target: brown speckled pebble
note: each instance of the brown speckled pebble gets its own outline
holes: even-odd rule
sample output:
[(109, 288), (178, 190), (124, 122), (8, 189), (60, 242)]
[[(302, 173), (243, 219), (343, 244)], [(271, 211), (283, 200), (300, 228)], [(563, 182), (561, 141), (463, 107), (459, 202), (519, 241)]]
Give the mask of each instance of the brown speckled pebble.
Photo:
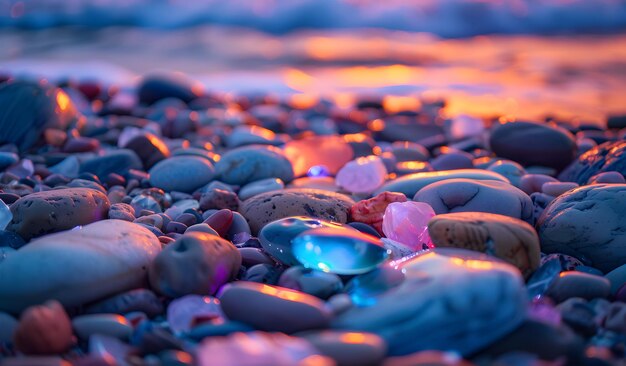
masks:
[(299, 189), (295, 188), (263, 193), (250, 198), (242, 203), (240, 212), (248, 221), (253, 234), (256, 234), (265, 224), (285, 217), (294, 216), (308, 216), (341, 223), (347, 222), (350, 208), (355, 202), (350, 198), (342, 194), (320, 190), (312, 189)]
[(78, 225), (84, 225), (107, 218), (110, 203), (106, 195), (96, 190), (87, 188), (68, 188), (34, 193), (20, 199), (10, 206), (13, 217), (12, 221), (7, 225), (7, 230), (15, 232), (27, 240), (37, 236), (70, 229)]
[(527, 277), (540, 265), (540, 248), (538, 236), (532, 226), (520, 220), (501, 215), (477, 212), (458, 212), (434, 216), (429, 223), (428, 228), (431, 239), (436, 247), (452, 247), (482, 252), (502, 259), (514, 265)]

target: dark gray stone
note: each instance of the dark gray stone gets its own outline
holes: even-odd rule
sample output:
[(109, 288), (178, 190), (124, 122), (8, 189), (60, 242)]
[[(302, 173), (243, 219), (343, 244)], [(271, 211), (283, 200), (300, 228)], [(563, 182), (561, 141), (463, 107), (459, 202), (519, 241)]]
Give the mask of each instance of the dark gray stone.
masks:
[(18, 81), (0, 85), (0, 143), (15, 143), (20, 150), (28, 149), (37, 142), (45, 128), (50, 127), (63, 129), (79, 121), (81, 117), (67, 95), (60, 89), (36, 83)]
[(120, 149), (121, 150), (109, 151), (105, 155), (95, 157), (87, 160), (80, 164), (80, 173), (91, 173), (103, 178), (112, 173), (118, 174), (122, 176), (126, 175), (130, 169), (135, 169), (140, 170), (143, 166), (141, 161), (137, 155), (132, 150)]
[(139, 102), (141, 103), (150, 105), (160, 100), (167, 98), (175, 98), (187, 103), (198, 97), (193, 91), (191, 82), (183, 77), (173, 74), (169, 74), (167, 75), (152, 75), (144, 78), (138, 88), (138, 92)]
[(323, 301), (310, 295), (288, 289), (251, 282), (240, 281), (224, 285), (218, 296), (223, 310), (228, 319), (248, 324), (256, 329), (265, 331), (291, 333), (307, 330), (327, 327), (331, 318), (330, 312), (324, 305)]
[(414, 173), (389, 181), (376, 191), (374, 195), (379, 194), (386, 191), (402, 193), (408, 197), (413, 197), (419, 190), (432, 183), (450, 179), (461, 178), (465, 178), (475, 180), (495, 180), (509, 183), (507, 178), (495, 172), (481, 169), (458, 169), (458, 170), (431, 172), (432, 171)]
[(614, 142), (607, 142), (591, 149), (586, 152), (564, 170), (559, 176), (559, 180), (564, 181), (576, 182), (581, 185), (586, 184), (592, 176), (605, 172), (614, 171), (626, 176), (626, 141), (618, 141)]
[(226, 152), (216, 164), (216, 172), (221, 181), (229, 184), (242, 185), (263, 179), (270, 178), (278, 178), (287, 183), (294, 179), (294, 174), (291, 162), (288, 160), (280, 149), (270, 146), (264, 146), (252, 145), (234, 149)]
[(526, 122), (515, 122), (501, 125), (495, 128), (490, 136), (489, 143), (493, 152), (499, 156), (515, 161), (525, 166), (531, 166), (536, 165), (550, 167), (559, 170), (564, 168), (576, 157), (577, 146), (573, 135), (566, 130), (545, 124)]
[(564, 253), (579, 258), (588, 258), (593, 266), (606, 273), (626, 262), (626, 222), (623, 218), (626, 214), (626, 184), (610, 184), (585, 186), (568, 192), (555, 199), (544, 211), (537, 221), (537, 230), (540, 237), (542, 251), (548, 253)]
[(413, 199), (416, 201), (428, 203), (434, 209), (435, 213), (440, 214), (455, 212), (484, 212), (503, 215), (531, 222), (533, 217), (533, 205), (529, 196), (517, 188), (507, 183), (496, 181), (480, 181), (458, 178), (460, 179), (450, 179), (430, 184), (419, 191)]
[(150, 183), (153, 187), (157, 187), (167, 191), (177, 191), (190, 193), (210, 182), (214, 177), (215, 170), (212, 164), (207, 160), (199, 157), (191, 156), (176, 156), (163, 160), (150, 169)]

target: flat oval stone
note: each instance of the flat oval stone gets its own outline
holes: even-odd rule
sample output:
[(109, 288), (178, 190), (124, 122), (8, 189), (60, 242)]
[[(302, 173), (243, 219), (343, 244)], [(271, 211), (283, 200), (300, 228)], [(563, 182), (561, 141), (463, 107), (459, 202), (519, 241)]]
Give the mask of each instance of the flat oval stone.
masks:
[[(251, 325), (256, 329), (265, 331), (291, 333), (307, 330), (327, 327), (331, 319), (331, 315), (324, 305), (323, 301), (315, 297), (301, 292), (279, 287), (250, 282), (239, 281), (225, 285), (218, 296), (221, 302), (222, 309), (228, 319)], [(252, 312), (249, 304), (255, 304)]]
[(347, 163), (353, 159), (354, 153), (352, 147), (347, 143), (343, 137), (334, 135), (328, 135), (326, 136), (315, 136), (302, 139), (289, 141), (284, 147), (284, 153), (291, 163), (294, 175), (298, 177), (305, 175), (310, 168), (314, 166), (325, 166), (328, 170), (330, 174), (335, 174)]
[(331, 192), (313, 189), (293, 189), (268, 192), (257, 195), (243, 202), (240, 209), (240, 213), (248, 220), (253, 235), (257, 233), (267, 223), (283, 218), (291, 216), (307, 216), (340, 223), (346, 223), (348, 218), (348, 213), (354, 201), (345, 195)]
[(547, 289), (545, 295), (551, 298), (557, 303), (562, 302), (570, 298), (581, 298), (589, 300), (597, 298), (607, 298), (611, 292), (611, 288), (609, 280), (601, 276), (575, 271), (566, 271), (559, 274)]
[(254, 196), (261, 193), (277, 190), (284, 188), (284, 183), (281, 179), (275, 178), (267, 178), (250, 183), (244, 186), (239, 190), (238, 195), (241, 200), (245, 200)]
[(542, 191), (543, 184), (551, 182), (556, 183), (559, 181), (554, 178), (544, 174), (525, 174), (520, 180), (519, 188), (523, 191), (529, 195), (533, 193)]
[(359, 332), (347, 332), (328, 330), (323, 331), (312, 331), (299, 335), (313, 344), (312, 345), (323, 354), (333, 359), (337, 364), (337, 366), (376, 366), (382, 364), (386, 354), (387, 347), (383, 339), (374, 334)]
[(110, 204), (106, 195), (96, 190), (85, 188), (69, 188), (32, 193), (23, 197), (10, 206), (13, 217), (6, 229), (17, 233), (26, 240), (45, 234), (70, 229), (79, 225), (84, 225), (107, 218)]
[(626, 213), (626, 184), (604, 184), (598, 185), (585, 186), (569, 191), (552, 201), (539, 218), (536, 226), (540, 239), (542, 251), (549, 253), (562, 253), (571, 255), (578, 258), (587, 258), (591, 261), (593, 266), (606, 273), (618, 267), (626, 262), (626, 222), (623, 217)]
[[(352, 308), (338, 315), (332, 323), (332, 328), (375, 333), (383, 338), (389, 347), (387, 355), (405, 355), (424, 350), (453, 350), (463, 355), (469, 355), (488, 345), (511, 331), (525, 320), (527, 299), (522, 278), (517, 269), (510, 265), (470, 251), (437, 249), (431, 252), (390, 264), (402, 269), (405, 275), (404, 282), (380, 295), (370, 306)], [(414, 337), (420, 337), (417, 343)]]
[(282, 150), (272, 146), (256, 145), (251, 145), (230, 150), (222, 155), (221, 159), (216, 163), (216, 173), (221, 181), (230, 184), (239, 185), (243, 185), (263, 179), (270, 178), (278, 178), (285, 182), (289, 182), (294, 178), (294, 174), (291, 163), (286, 157)]
[(340, 224), (304, 216), (294, 216), (280, 219), (269, 223), (262, 228), (258, 234), (258, 238), (264, 250), (274, 258), (284, 264), (288, 266), (296, 265), (300, 263), (293, 255), (292, 240), (301, 233), (314, 228), (327, 227), (341, 228)]
[(38, 304), (54, 298), (66, 306), (79, 306), (118, 293), (143, 286), (147, 277), (147, 267), (161, 250), (161, 245), (156, 237), (151, 232), (139, 225), (119, 220), (104, 220), (84, 226), (79, 230), (72, 230), (44, 236), (34, 240), (0, 262), (0, 310), (16, 314), (31, 305)]
[(550, 196), (557, 197), (564, 193), (568, 191), (579, 187), (579, 185), (575, 183), (569, 182), (547, 182), (542, 185), (541, 192)]
[(78, 122), (81, 117), (67, 94), (61, 89), (38, 83), (16, 81), (0, 85), (0, 143), (15, 143), (20, 150), (26, 150), (36, 143), (45, 129), (49, 127), (63, 129), (74, 123)]
[(194, 87), (192, 81), (178, 74), (161, 74), (157, 75), (150, 75), (143, 78), (137, 89), (137, 95), (140, 103), (150, 105), (163, 99), (170, 98), (175, 98), (187, 103), (198, 97), (200, 93)]
[(385, 191), (398, 192), (405, 194), (408, 197), (413, 197), (419, 190), (432, 183), (450, 179), (463, 178), (475, 180), (494, 180), (508, 183), (508, 179), (497, 173), (486, 170), (478, 169), (459, 169), (455, 170), (432, 172), (423, 172), (406, 175), (385, 183), (382, 187), (375, 191), (375, 195)]
[(131, 169), (139, 170), (143, 169), (143, 165), (140, 159), (134, 151), (127, 149), (119, 149), (115, 150), (107, 151), (104, 155), (91, 158), (80, 163), (79, 173), (92, 173), (99, 177), (105, 177), (112, 173), (118, 174), (125, 177)]
[(485, 212), (508, 216), (530, 222), (533, 217), (533, 205), (530, 197), (520, 190), (507, 183), (496, 181), (480, 181), (460, 178), (458, 179), (450, 179), (430, 184), (418, 192), (413, 199), (419, 202), (425, 202), (433, 208), (436, 214), (441, 214), (457, 212)]
[(478, 251), (501, 259), (517, 267), (526, 278), (540, 265), (540, 251), (539, 240), (534, 228), (527, 223), (520, 220), (505, 216), (487, 213), (473, 212), (461, 212), (437, 215), (428, 224), (428, 230), (434, 245), (438, 247), (450, 247)]
[(558, 178), (561, 181), (575, 182), (581, 185), (587, 184), (590, 178), (600, 173), (614, 171), (626, 176), (626, 141), (620, 140), (621, 141), (606, 142), (587, 151), (560, 173)]
[(241, 256), (238, 250), (232, 243), (217, 236), (199, 232), (191, 232), (184, 235), (164, 248), (149, 265), (149, 277), (151, 286), (158, 292), (168, 297), (178, 297), (189, 294), (212, 295), (225, 283), (235, 278), (241, 266)]
[(589, 185), (593, 184), (610, 183), (626, 183), (626, 179), (621, 173), (614, 171), (608, 171), (600, 173), (593, 176), (588, 180), (587, 184)]
[(99, 334), (120, 339), (127, 339), (131, 334), (133, 330), (133, 327), (125, 317), (117, 314), (93, 314), (89, 315), (83, 315), (72, 318), (72, 326), (77, 336), (81, 339), (86, 340), (95, 334)]
[(559, 170), (563, 169), (576, 157), (577, 145), (573, 135), (564, 129), (543, 124), (520, 121), (497, 126), (490, 135), (489, 143), (493, 152), (497, 155), (517, 162), (525, 166), (531, 166), (535, 165), (549, 167)]
[(150, 169), (150, 184), (154, 187), (160, 188), (168, 192), (175, 191), (190, 193), (210, 182), (215, 176), (215, 170), (212, 164), (207, 160), (199, 157), (191, 156), (175, 156), (159, 162)]
[(361, 233), (355, 230), (347, 230), (343, 228), (333, 228), (327, 227), (308, 230), (299, 235), (292, 240), (293, 253), (297, 260), (306, 267), (320, 270), (327, 272), (345, 275), (361, 274), (373, 270), (389, 257), (389, 253), (378, 238)]

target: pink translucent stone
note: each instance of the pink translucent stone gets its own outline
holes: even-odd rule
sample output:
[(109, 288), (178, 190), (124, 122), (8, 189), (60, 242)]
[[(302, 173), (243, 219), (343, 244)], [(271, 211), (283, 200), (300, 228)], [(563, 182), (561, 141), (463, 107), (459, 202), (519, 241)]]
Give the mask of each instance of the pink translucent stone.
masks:
[(167, 320), (171, 330), (175, 333), (179, 333), (188, 331), (192, 328), (194, 324), (200, 320), (224, 318), (220, 305), (220, 301), (216, 298), (207, 296), (191, 295), (187, 295), (171, 302), (167, 309)]
[(423, 249), (424, 244), (430, 248), (434, 247), (428, 233), (428, 223), (431, 218), (435, 216), (435, 212), (430, 205), (420, 202), (409, 201), (407, 202), (395, 202), (388, 205), (383, 216), (383, 222), (382, 229), (386, 237), (403, 244), (416, 251)]
[(387, 171), (382, 159), (376, 156), (367, 156), (358, 158), (347, 163), (340, 169), (336, 176), (336, 184), (346, 190), (353, 193), (368, 193), (372, 192), (378, 188), (384, 183), (387, 173)]

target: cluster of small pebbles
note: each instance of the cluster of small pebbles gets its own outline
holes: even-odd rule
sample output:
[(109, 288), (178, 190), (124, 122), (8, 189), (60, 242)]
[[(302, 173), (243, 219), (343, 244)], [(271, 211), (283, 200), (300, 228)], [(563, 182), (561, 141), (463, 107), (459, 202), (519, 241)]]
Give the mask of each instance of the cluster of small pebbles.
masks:
[(565, 121), (514, 122), (465, 116), (442, 119), (444, 102), (423, 102), (420, 109), (389, 113), (379, 98), (362, 98), (348, 109), (322, 99), (306, 106), (294, 99), (260, 95), (237, 96), (207, 93), (180, 75), (147, 75), (134, 90), (90, 82), (65, 81), (59, 85), (0, 77), (0, 364), (10, 366), (361, 365), (624, 365), (626, 342), (626, 117), (612, 116), (605, 127)]

